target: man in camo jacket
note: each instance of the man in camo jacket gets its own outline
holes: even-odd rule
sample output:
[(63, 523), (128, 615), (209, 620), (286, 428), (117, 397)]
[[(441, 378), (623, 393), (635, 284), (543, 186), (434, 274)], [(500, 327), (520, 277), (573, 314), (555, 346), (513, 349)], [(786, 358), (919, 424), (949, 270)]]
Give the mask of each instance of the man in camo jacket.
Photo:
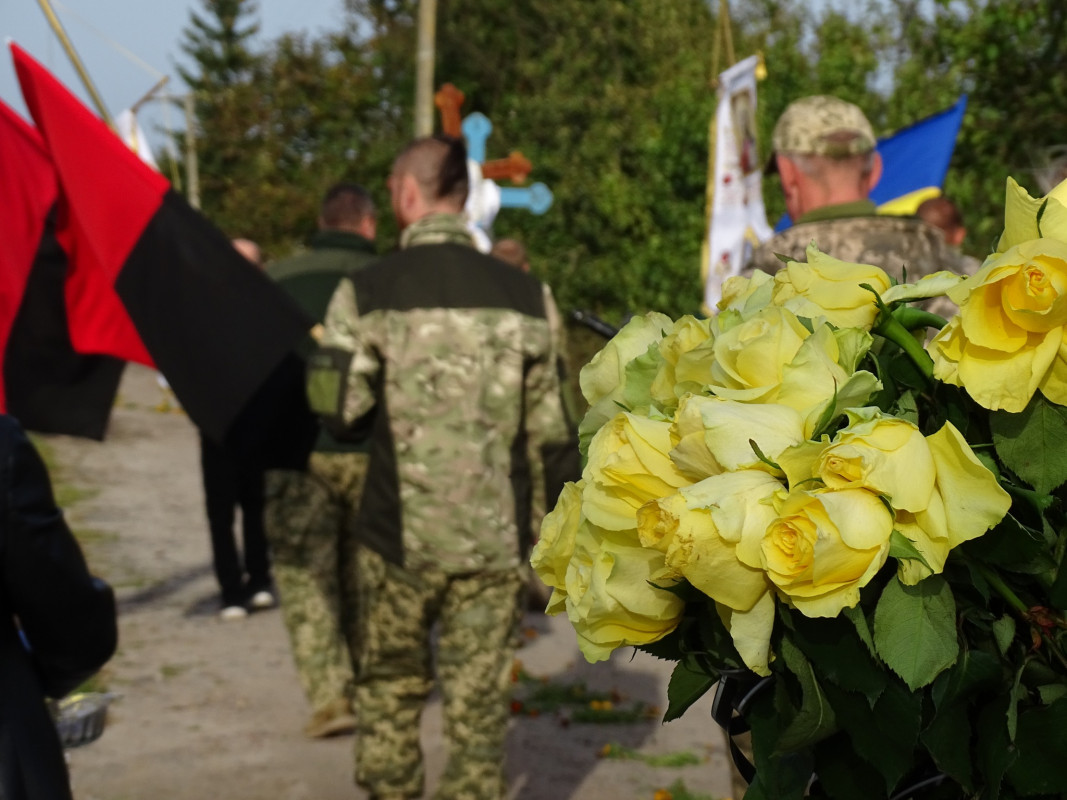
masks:
[[(341, 282), (328, 308), (320, 349), (309, 364), (309, 398), (327, 423), (346, 430), (358, 425), (373, 408), (371, 463), (359, 516), (360, 661), (356, 686), (356, 782), (378, 800), (420, 797), (424, 779), (419, 742), (419, 716), (434, 683), (431, 664), (435, 663), (443, 698), (447, 760), (437, 799), (498, 800), (505, 795), (504, 740), (509, 714), (508, 692), (526, 571), (531, 503), (545, 492), (545, 468), (574, 446), (562, 406), (552, 326), (559, 321), (550, 292), (534, 278), (475, 250), (461, 214), (467, 191), (466, 154), (458, 139), (418, 139), (397, 157), (390, 179), (393, 208), (402, 231), (399, 251)], [(436, 659), (431, 655), (430, 631), (438, 624)]]
[[(356, 723), (352, 712), (353, 664), (359, 646), (355, 626), (357, 596), (352, 563), (355, 546), (355, 516), (368, 464), (368, 442), (350, 436), (342, 442), (321, 429), (305, 470), (272, 470), (267, 473), (265, 524), (274, 560), (283, 617), (289, 635), (297, 673), (313, 711), (303, 729), (307, 737), (320, 738), (352, 732)], [(267, 265), (268, 275), (290, 294), (313, 319), (323, 320), (328, 302), (341, 279), (374, 260), (377, 213), (371, 195), (358, 184), (337, 183), (326, 192), (321, 205), (317, 231), (310, 239), (306, 250)]]
[[(756, 247), (743, 274), (747, 276), (756, 268), (772, 274), (783, 265), (777, 254), (805, 262), (807, 245), (814, 240), (821, 251), (841, 260), (878, 266), (899, 281), (912, 282), (941, 269), (963, 274), (973, 274), (973, 265), (965, 262), (934, 227), (913, 216), (876, 215), (876, 206), (868, 197), (883, 172), (873, 128), (859, 107), (831, 96), (809, 96), (791, 103), (776, 123), (772, 139), (774, 153), (767, 172), (779, 172), (787, 210), (796, 224)], [(946, 299), (947, 309), (943, 304), (932, 310), (954, 312), (955, 307)]]

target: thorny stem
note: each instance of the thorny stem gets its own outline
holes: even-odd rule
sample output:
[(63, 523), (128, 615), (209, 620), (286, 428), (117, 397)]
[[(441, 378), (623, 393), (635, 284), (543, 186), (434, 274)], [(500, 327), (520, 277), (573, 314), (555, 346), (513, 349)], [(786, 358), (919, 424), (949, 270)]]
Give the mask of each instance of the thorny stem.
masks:
[(1046, 643), (1049, 651), (1063, 666), (1067, 666), (1067, 658), (1041, 625), (1034, 625), (1034, 617), (1031, 610), (1005, 582), (994, 572), (983, 565), (968, 558), (968, 562), (1012, 608), (1016, 611), (1023, 620), (1033, 628), (1040, 631), (1042, 640)]

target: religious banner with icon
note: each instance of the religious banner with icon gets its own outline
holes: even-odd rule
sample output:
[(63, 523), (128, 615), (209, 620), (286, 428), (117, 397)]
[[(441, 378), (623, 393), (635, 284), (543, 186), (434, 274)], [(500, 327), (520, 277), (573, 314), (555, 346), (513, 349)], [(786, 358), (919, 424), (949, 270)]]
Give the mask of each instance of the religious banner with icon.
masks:
[(773, 235), (767, 220), (761, 191), (762, 168), (757, 149), (755, 116), (756, 110), (758, 56), (754, 55), (735, 64), (719, 75), (719, 99), (709, 138), (712, 169), (708, 184), (708, 219), (707, 234), (702, 250), (702, 272), (705, 285), (704, 309), (708, 314), (713, 313), (722, 293), (722, 286), (727, 278), (739, 274), (753, 246)]

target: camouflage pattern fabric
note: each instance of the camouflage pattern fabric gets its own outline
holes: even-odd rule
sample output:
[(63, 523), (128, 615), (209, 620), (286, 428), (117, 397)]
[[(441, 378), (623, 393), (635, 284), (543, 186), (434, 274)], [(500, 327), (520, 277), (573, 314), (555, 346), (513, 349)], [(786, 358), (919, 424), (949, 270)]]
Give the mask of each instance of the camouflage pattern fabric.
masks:
[(860, 107), (832, 96), (818, 95), (799, 99), (790, 104), (779, 118), (772, 134), (772, 148), (775, 153), (792, 153), (818, 155), (834, 158), (840, 158), (867, 153), (875, 148), (877, 141), (872, 127)]
[[(756, 248), (748, 265), (741, 273), (748, 278), (756, 268), (773, 275), (783, 265), (776, 253), (797, 261), (806, 261), (806, 248), (813, 240), (822, 252), (844, 261), (878, 266), (899, 282), (914, 282), (924, 276), (943, 270), (971, 276), (978, 266), (975, 260), (962, 255), (947, 244), (941, 232), (917, 218), (886, 215), (828, 219), (797, 224), (773, 237)], [(946, 296), (923, 303), (924, 309), (948, 318), (959, 310)]]
[(353, 665), (358, 647), (357, 592), (354, 579), (355, 517), (367, 471), (368, 457), (360, 453), (312, 453), (307, 472), (275, 470), (267, 473), (266, 531), (274, 559), (275, 579), (280, 596), (282, 615), (290, 637), (292, 652), (300, 681), (312, 708), (318, 710), (352, 697)]
[(510, 677), (518, 631), (525, 568), (458, 576), (439, 569), (423, 568), (415, 573), (389, 563), (371, 549), (359, 548), (358, 569), (363, 619), (359, 676), (356, 686), (356, 782), (373, 796), (414, 798), (422, 795), (424, 775), (419, 739), (419, 717), (433, 684), (430, 632), (435, 620), (440, 623), (436, 663), (442, 693), (447, 747), (445, 771), (434, 797), (438, 800), (499, 800), (505, 796), (504, 743), (509, 716)]
[[(549, 292), (544, 288), (545, 315), (540, 317), (496, 307), (375, 309), (361, 316), (352, 280), (343, 280), (328, 307), (321, 346), (353, 354), (339, 400), (344, 424), (351, 425), (376, 405), (381, 382), (396, 459), (404, 565), (414, 572), (425, 565), (456, 574), (514, 568), (524, 561), (520, 531), (527, 531), (529, 516), (519, 524), (512, 481), (513, 442), (525, 441), (535, 509), (545, 509), (542, 445), (570, 440), (571, 434), (562, 405), (556, 351), (562, 336), (552, 326), (562, 324)], [(455, 215), (434, 215), (435, 234), (458, 233)], [(530, 280), (514, 276), (501, 272), (501, 280)], [(322, 414), (323, 406), (312, 396), (312, 406)], [(308, 382), (316, 382), (313, 367)]]
[(463, 216), (459, 214), (447, 214), (441, 213), (427, 216), (411, 224), (401, 232), (400, 245), (402, 249), (420, 245), (452, 243), (475, 247), (473, 238), (467, 227)]

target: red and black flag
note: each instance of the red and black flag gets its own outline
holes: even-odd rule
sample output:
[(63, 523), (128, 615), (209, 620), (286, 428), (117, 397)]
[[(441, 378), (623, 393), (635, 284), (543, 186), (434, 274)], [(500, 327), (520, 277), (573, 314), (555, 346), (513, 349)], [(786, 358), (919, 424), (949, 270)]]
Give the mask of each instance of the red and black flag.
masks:
[[(301, 461), (315, 436), (315, 423), (308, 413), (303, 384), (303, 365), (295, 350), (313, 323), (288, 295), (234, 249), (227, 237), (171, 190), (169, 182), (134, 155), (111, 130), (35, 60), (12, 43), (11, 48), (23, 96), (55, 168), (59, 190), (57, 236), (71, 260), (67, 299), (72, 319), (81, 320), (72, 335), (78, 350), (136, 357), (116, 350), (130, 344), (123, 327), (127, 318), (148, 355), (168, 381), (189, 416), (205, 435), (279, 467)], [(118, 298), (122, 313), (108, 305), (108, 294)]]
[(109, 356), (78, 353), (72, 341), (64, 297), (68, 258), (54, 236), (57, 189), (54, 171), (38, 133), (13, 110), (0, 102), (0, 216), (5, 222), (0, 244), (0, 410), (18, 418), (25, 429), (103, 439), (124, 363)]

